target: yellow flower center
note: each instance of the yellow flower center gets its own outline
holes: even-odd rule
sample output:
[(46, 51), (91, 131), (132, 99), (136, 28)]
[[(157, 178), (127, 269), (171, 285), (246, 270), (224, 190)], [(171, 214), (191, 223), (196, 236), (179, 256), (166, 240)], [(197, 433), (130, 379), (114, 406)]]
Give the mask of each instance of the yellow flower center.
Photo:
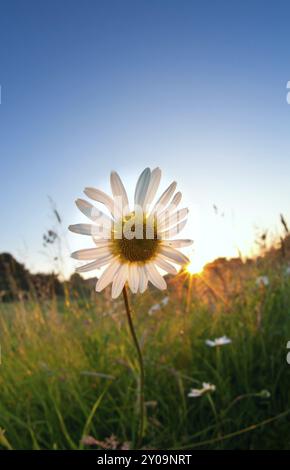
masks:
[(123, 261), (128, 262), (146, 262), (153, 258), (156, 254), (160, 241), (157, 235), (157, 227), (156, 218), (149, 217), (132, 212), (127, 216), (115, 223), (114, 229), (112, 235), (113, 245), (112, 243), (113, 252), (116, 256), (120, 256)]

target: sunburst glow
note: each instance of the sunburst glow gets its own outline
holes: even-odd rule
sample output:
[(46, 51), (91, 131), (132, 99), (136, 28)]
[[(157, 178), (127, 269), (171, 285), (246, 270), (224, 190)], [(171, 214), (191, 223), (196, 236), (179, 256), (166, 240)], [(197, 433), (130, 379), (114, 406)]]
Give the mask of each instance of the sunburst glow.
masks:
[(201, 261), (201, 260), (194, 256), (192, 256), (189, 263), (186, 267), (186, 271), (190, 274), (192, 275), (195, 274), (200, 274), (202, 271), (204, 266), (204, 262)]

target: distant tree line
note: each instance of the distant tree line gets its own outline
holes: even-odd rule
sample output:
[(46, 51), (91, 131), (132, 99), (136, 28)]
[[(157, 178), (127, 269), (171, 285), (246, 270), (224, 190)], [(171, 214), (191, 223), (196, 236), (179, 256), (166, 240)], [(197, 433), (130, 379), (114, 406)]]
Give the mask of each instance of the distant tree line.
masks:
[(73, 274), (69, 280), (64, 282), (60, 281), (56, 273), (40, 273), (32, 274), (23, 264), (19, 262), (9, 253), (2, 253), (0, 256), (0, 301), (11, 301), (29, 298), (35, 298), (48, 299), (57, 296), (61, 297), (65, 295), (65, 290), (69, 289), (75, 292), (83, 293), (88, 290), (90, 283), (77, 274)]

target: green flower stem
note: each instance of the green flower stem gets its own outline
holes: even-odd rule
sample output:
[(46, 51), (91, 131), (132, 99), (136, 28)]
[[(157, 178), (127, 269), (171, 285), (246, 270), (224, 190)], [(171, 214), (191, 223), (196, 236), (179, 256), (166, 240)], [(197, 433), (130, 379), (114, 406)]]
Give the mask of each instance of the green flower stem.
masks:
[(137, 337), (133, 323), (131, 313), (126, 285), (125, 285), (123, 289), (123, 295), (127, 317), (130, 331), (137, 353), (139, 364), (140, 380), (140, 384), (138, 396), (139, 401), (140, 413), (140, 419), (138, 435), (135, 448), (136, 447), (137, 449), (141, 447), (144, 433), (144, 366), (142, 353)]

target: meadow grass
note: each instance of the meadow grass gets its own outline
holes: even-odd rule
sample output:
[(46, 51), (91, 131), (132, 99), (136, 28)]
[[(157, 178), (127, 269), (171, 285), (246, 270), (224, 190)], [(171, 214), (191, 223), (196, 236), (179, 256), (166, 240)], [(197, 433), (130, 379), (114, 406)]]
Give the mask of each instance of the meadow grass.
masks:
[[(228, 298), (212, 307), (193, 294), (189, 304), (186, 293), (181, 298), (171, 288), (168, 303), (149, 316), (148, 310), (166, 295), (152, 289), (141, 296), (131, 297), (135, 323), (145, 360), (146, 431), (143, 446), (149, 449), (290, 449), (290, 366), (286, 361), (287, 352), (286, 345), (290, 337), (290, 278), (279, 269), (269, 273), (270, 285), (259, 289), (251, 279), (245, 282), (239, 294)], [(120, 446), (134, 441), (138, 427), (138, 414), (136, 398), (136, 384), (138, 380), (138, 365), (135, 351), (129, 334), (122, 300), (110, 301), (102, 293), (91, 299), (72, 298), (68, 300), (24, 301), (0, 304), (0, 326), (2, 361), (0, 369), (0, 443), (2, 448), (21, 449), (76, 449), (89, 448), (82, 443), (83, 436), (92, 436), (101, 442), (114, 434)], [(197, 398), (187, 397), (191, 388), (200, 388), (203, 381), (215, 384), (216, 391)], [(205, 346), (205, 339), (227, 335), (233, 343), (217, 348)]]

